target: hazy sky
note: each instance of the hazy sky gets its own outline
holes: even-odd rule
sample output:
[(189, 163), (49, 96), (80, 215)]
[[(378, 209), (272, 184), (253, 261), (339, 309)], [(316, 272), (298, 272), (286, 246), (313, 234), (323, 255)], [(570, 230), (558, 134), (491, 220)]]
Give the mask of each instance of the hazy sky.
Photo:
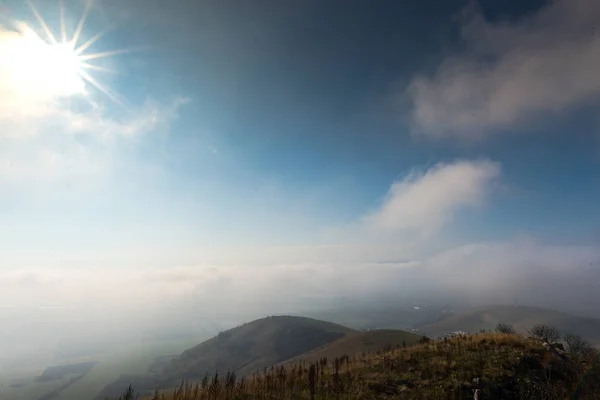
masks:
[[(94, 81), (73, 79), (73, 74), (28, 47), (36, 34), (49, 41), (33, 10), (21, 0), (3, 1), (0, 35), (0, 310), (49, 306), (94, 311), (108, 321), (134, 309), (147, 316), (178, 305), (218, 299), (220, 306), (265, 309), (274, 297), (282, 310), (303, 297), (357, 293), (357, 299), (387, 292), (452, 292), (505, 303), (514, 299), (591, 310), (600, 305), (600, 178), (600, 73), (600, 3), (596, 0), (520, 1), (270, 1), (96, 0), (80, 32), (78, 44), (91, 44), (80, 54), (98, 68), (86, 70)], [(51, 30), (61, 42), (59, 1), (44, 0), (34, 3)], [(83, 1), (65, 0), (65, 37), (72, 38), (86, 5)]]

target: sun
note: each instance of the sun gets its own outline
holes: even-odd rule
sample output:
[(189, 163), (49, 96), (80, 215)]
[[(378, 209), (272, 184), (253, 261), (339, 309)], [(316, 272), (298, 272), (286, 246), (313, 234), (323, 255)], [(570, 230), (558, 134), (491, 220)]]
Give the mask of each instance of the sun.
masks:
[(82, 73), (82, 67), (80, 59), (69, 45), (65, 43), (48, 44), (31, 31), (22, 26), (22, 36), (14, 40), (13, 45), (7, 48), (8, 54), (6, 59), (14, 86), (22, 93), (32, 93), (36, 92), (53, 96), (67, 96), (85, 93), (85, 83)]
[(21, 94), (33, 96), (68, 97), (76, 95), (84, 96), (88, 94), (87, 88), (91, 85), (106, 95), (117, 103), (121, 102), (118, 96), (111, 90), (98, 82), (92, 75), (92, 71), (99, 71), (113, 73), (117, 72), (89, 62), (91, 61), (131, 51), (132, 50), (118, 50), (95, 53), (87, 53), (88, 49), (104, 35), (106, 31), (96, 34), (80, 45), (79, 42), (92, 2), (88, 0), (83, 13), (72, 36), (68, 37), (65, 21), (63, 3), (59, 0), (60, 14), (60, 39), (55, 35), (32, 2), (28, 0), (29, 6), (38, 22), (43, 34), (38, 34), (29, 24), (19, 21), (14, 21), (14, 25), (19, 34), (2, 50), (5, 56), (3, 61), (8, 69), (14, 86)]
[(43, 54), (47, 63), (44, 67), (49, 78), (53, 78), (55, 86), (55, 90), (59, 93), (67, 95), (77, 93), (83, 93), (85, 89), (84, 79), (82, 77), (82, 65), (80, 59), (69, 45), (65, 43), (61, 43), (54, 45), (50, 45)]

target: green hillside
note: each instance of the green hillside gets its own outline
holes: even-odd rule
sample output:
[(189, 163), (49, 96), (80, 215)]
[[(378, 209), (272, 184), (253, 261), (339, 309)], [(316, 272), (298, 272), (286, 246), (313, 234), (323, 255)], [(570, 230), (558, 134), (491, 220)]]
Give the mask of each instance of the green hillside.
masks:
[(154, 372), (139, 376), (122, 376), (116, 381), (104, 388), (96, 399), (103, 399), (107, 396), (115, 396), (122, 392), (122, 388), (132, 384), (142, 392), (162, 388), (176, 387), (182, 380), (195, 381), (201, 380), (206, 374), (212, 374), (216, 371), (223, 372), (230, 370), (235, 371), (240, 376), (248, 375), (312, 350), (348, 335), (356, 333), (356, 331), (337, 324), (303, 317), (289, 316), (273, 316), (250, 322), (220, 333), (216, 336), (186, 351)]

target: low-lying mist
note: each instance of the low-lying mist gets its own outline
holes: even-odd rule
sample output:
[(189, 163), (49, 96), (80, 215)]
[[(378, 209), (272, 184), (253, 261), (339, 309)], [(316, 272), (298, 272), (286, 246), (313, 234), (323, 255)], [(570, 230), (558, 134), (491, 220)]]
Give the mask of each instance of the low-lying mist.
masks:
[(433, 256), (404, 261), (366, 262), (298, 262), (286, 264), (274, 262), (261, 265), (203, 265), (166, 268), (24, 269), (4, 270), (0, 274), (0, 339), (3, 343), (2, 362), (5, 367), (49, 362), (57, 359), (82, 357), (128, 342), (209, 335), (247, 321), (271, 314), (299, 314), (367, 303), (396, 301), (398, 305), (411, 300), (459, 303), (473, 306), (499, 303), (541, 306), (588, 316), (599, 317), (600, 294), (599, 249), (591, 247), (553, 247), (526, 240), (503, 243), (484, 243), (458, 247)]

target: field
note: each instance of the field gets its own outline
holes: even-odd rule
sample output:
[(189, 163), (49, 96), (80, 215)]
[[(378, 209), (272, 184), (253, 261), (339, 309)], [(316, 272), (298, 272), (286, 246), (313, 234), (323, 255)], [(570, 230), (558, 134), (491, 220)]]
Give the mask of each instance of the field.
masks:
[(88, 370), (65, 371), (65, 374), (58, 374), (57, 379), (38, 379), (44, 372), (43, 368), (26, 376), (0, 379), (0, 399), (21, 400), (80, 400), (89, 398), (102, 390), (104, 386), (114, 381), (122, 374), (140, 374), (146, 372), (156, 358), (167, 355), (176, 355), (206, 339), (206, 336), (193, 339), (152, 341), (143, 343), (137, 342), (115, 348), (105, 354), (88, 359), (66, 360), (55, 365), (70, 365), (74, 363), (95, 362)]

